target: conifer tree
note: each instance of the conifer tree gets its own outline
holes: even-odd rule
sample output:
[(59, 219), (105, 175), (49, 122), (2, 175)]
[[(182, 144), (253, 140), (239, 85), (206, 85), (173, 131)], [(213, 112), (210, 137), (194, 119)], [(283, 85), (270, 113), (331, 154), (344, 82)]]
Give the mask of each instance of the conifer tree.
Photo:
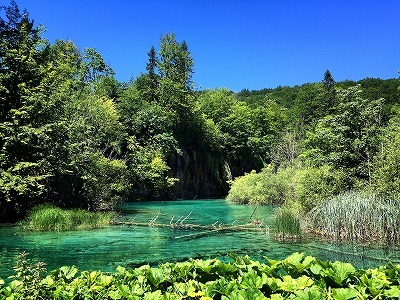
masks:
[(323, 95), (324, 93), (323, 97), (325, 98), (324, 106), (325, 112), (327, 114), (332, 112), (336, 103), (336, 98), (335, 81), (329, 70), (326, 70), (325, 74), (324, 72), (324, 77), (322, 82), (324, 90)]
[(182, 127), (191, 118), (190, 114), (193, 108), (194, 99), (191, 92), (193, 92), (191, 80), (193, 72), (193, 61), (185, 41), (181, 44), (176, 41), (174, 34), (166, 34), (161, 38), (160, 45), (159, 58), (157, 62), (157, 66), (160, 74), (160, 78), (158, 87), (158, 91), (161, 105), (170, 113), (172, 118), (176, 120), (176, 127)]
[(182, 83), (184, 83), (187, 92), (188, 91), (192, 91), (193, 89), (193, 83), (192, 79), (193, 71), (193, 67), (194, 63), (187, 45), (186, 41), (183, 41), (180, 46), (180, 51), (177, 63), (178, 70), (181, 77)]
[(146, 67), (147, 72), (148, 70), (148, 86), (149, 92), (148, 90), (149, 99), (152, 103), (153, 102), (157, 100), (157, 93), (156, 93), (158, 82), (158, 75), (156, 74), (157, 60), (157, 55), (154, 47), (153, 45), (148, 53), (148, 61)]

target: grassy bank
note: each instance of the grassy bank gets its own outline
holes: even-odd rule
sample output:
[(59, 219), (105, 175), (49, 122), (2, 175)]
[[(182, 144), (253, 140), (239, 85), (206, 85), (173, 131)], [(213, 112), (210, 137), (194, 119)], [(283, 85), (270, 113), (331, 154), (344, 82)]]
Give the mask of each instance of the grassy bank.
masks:
[(362, 270), (354, 268), (350, 263), (321, 261), (313, 257), (295, 253), (285, 259), (279, 260), (254, 261), (247, 257), (232, 256), (232, 261), (227, 264), (216, 259), (204, 260), (192, 260), (176, 263), (165, 263), (156, 268), (145, 265), (135, 269), (117, 268), (117, 273), (108, 273), (97, 271), (85, 271), (80, 273), (75, 267), (64, 267), (46, 274), (42, 263), (30, 264), (25, 254), (21, 256), (15, 268), (17, 274), (12, 282), (4, 287), (4, 281), (0, 280), (0, 299), (170, 299), (200, 299), (204, 300), (217, 299), (269, 299), (273, 300), (284, 299), (398, 299), (400, 295), (400, 265), (389, 264), (375, 269)]
[(20, 224), (23, 229), (37, 231), (56, 231), (79, 230), (91, 229), (104, 227), (109, 225), (111, 221), (115, 216), (115, 213), (111, 212), (90, 212), (80, 209), (66, 210), (56, 207), (47, 205), (43, 205), (35, 208), (30, 212), (25, 220)]

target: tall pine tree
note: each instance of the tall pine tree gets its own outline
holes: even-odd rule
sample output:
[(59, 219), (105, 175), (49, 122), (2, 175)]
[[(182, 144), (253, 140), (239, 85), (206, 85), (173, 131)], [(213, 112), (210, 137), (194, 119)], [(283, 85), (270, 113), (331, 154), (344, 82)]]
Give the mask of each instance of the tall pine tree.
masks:
[(327, 115), (333, 111), (336, 104), (336, 98), (337, 98), (335, 86), (335, 81), (330, 71), (326, 70), (325, 74), (324, 72), (324, 77), (322, 82), (324, 90), (323, 94), (324, 100), (325, 98), (324, 104), (324, 108)]
[(146, 69), (148, 73), (148, 92), (149, 100), (154, 103), (157, 99), (157, 93), (158, 79), (158, 75), (156, 74), (157, 60), (157, 54), (153, 45), (148, 53), (148, 61), (146, 67)]

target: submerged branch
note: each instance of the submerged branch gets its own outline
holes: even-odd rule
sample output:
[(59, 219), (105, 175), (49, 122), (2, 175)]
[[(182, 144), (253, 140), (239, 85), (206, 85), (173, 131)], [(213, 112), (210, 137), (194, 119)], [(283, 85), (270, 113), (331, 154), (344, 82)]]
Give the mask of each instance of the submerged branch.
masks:
[(181, 220), (180, 224), (183, 225), (183, 222), (192, 214), (193, 210), (193, 208), (188, 215), (186, 217)]

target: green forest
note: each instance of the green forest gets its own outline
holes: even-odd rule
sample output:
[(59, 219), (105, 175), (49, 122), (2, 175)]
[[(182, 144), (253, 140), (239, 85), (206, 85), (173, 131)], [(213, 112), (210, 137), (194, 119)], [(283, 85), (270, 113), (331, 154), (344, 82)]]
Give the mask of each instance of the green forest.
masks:
[(398, 79), (367, 78), (356, 82), (349, 80), (336, 82), (328, 69), (319, 82), (251, 91), (246, 89), (236, 93), (224, 88), (212, 90), (197, 90), (193, 81), (194, 61), (187, 43), (176, 39), (175, 34), (165, 34), (149, 49), (146, 71), (128, 82), (118, 82), (112, 69), (94, 48), (81, 50), (70, 40), (59, 40), (51, 43), (43, 37), (44, 29), (33, 22), (26, 11), (21, 11), (13, 0), (9, 6), (1, 8), (0, 27), (0, 222), (15, 222), (35, 206), (49, 204), (64, 208), (81, 208), (91, 211), (109, 210), (122, 201), (167, 200), (205, 198), (226, 198), (231, 202), (281, 205), (286, 210), (297, 215), (324, 208), (327, 198), (342, 204), (347, 198), (373, 199), (371, 205), (383, 202), (397, 209), (400, 188), (400, 83)]

